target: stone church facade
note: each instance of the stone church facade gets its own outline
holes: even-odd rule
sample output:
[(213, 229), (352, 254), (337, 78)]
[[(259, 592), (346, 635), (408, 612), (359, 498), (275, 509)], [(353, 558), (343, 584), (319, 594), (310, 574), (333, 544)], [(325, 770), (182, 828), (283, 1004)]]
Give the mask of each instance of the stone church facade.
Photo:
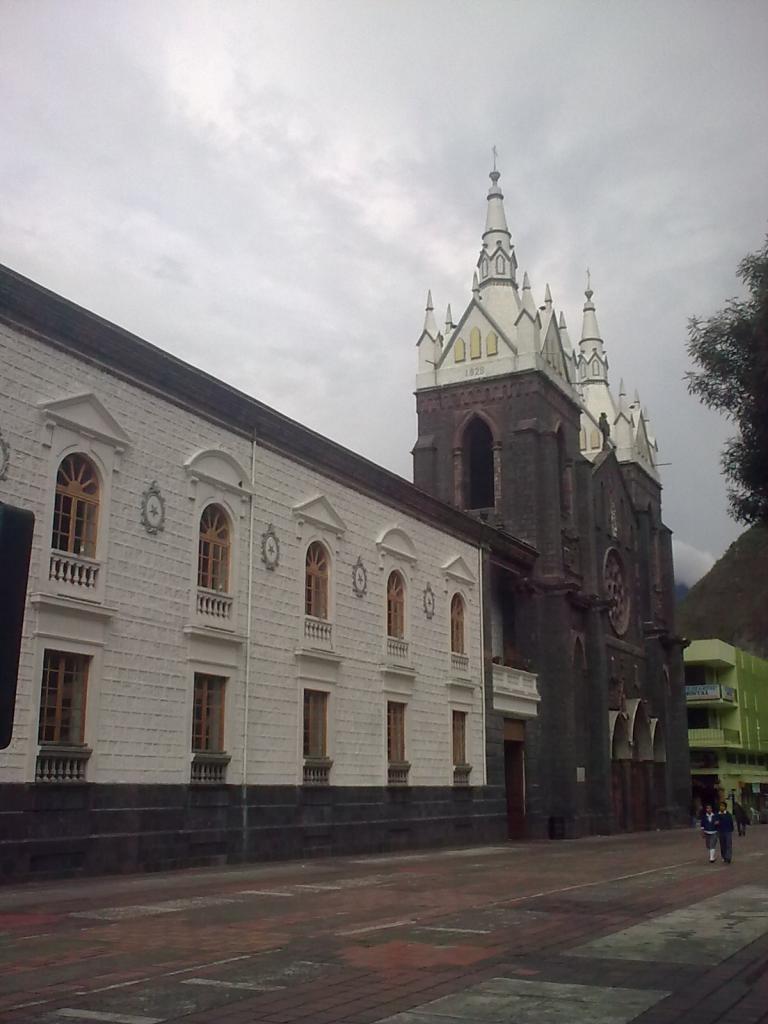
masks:
[(518, 665), (535, 664), (541, 702), (538, 715), (521, 729), (496, 714), (488, 724), (489, 780), (509, 789), (525, 756), (525, 817), (527, 834), (573, 835), (665, 825), (683, 821), (689, 797), (685, 777), (688, 760), (680, 640), (675, 636), (671, 536), (662, 521), (656, 443), (637, 395), (629, 403), (622, 380), (616, 399), (608, 383), (608, 363), (588, 283), (579, 345), (573, 347), (563, 313), (557, 315), (548, 284), (543, 305), (536, 306), (527, 273), (518, 283), (516, 253), (507, 224), (498, 171), (492, 171), (486, 221), (470, 301), (455, 325), (449, 305), (443, 330), (437, 327), (430, 293), (419, 349), (417, 385), (418, 439), (413, 451), (415, 484), (431, 494), (532, 545), (539, 553), (531, 578), (514, 580), (490, 558), (489, 593), (493, 673)]
[(17, 878), (500, 840), (509, 836), (568, 836), (680, 823), (688, 802), (688, 768), (680, 650), (673, 631), (671, 547), (661, 519), (655, 444), (638, 401), (611, 398), (603, 345), (588, 290), (582, 341), (575, 353), (550, 299), (537, 310), (526, 279), (521, 292), (495, 171), (474, 291), (460, 323), (437, 330), (430, 300), (420, 341), (414, 486), (11, 271), (0, 267), (0, 500), (35, 512), (35, 526), (13, 739), (0, 756), (0, 877)]

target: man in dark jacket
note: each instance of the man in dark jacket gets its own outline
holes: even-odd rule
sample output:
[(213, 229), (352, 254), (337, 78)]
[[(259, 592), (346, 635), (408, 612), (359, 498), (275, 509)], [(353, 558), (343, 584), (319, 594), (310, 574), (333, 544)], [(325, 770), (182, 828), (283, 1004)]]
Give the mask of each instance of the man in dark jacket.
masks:
[(718, 834), (721, 856), (724, 863), (730, 864), (732, 860), (732, 855), (734, 824), (734, 820), (728, 809), (725, 801), (721, 801), (719, 807), (719, 812), (716, 817)]

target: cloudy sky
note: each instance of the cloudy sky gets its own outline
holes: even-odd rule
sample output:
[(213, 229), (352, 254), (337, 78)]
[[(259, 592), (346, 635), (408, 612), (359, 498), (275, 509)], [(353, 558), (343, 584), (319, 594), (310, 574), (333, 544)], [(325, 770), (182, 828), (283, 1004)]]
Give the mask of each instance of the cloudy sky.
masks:
[(728, 517), (717, 455), (730, 426), (686, 395), (686, 318), (710, 314), (739, 289), (734, 270), (742, 255), (759, 247), (768, 227), (768, 8), (764, 0), (643, 1), (453, 0), (247, 0), (0, 0), (0, 261), (254, 395), (408, 478), (416, 425), (412, 392), (426, 289), (432, 287), (439, 320), (449, 300), (456, 319), (467, 303), (483, 225), (491, 145), (497, 145), (507, 212), (520, 266), (529, 272), (538, 304), (548, 281), (575, 337), (579, 337), (585, 268), (589, 265), (614, 385), (621, 376), (648, 407), (664, 461), (665, 519), (676, 534), (678, 577), (692, 583), (741, 531)]

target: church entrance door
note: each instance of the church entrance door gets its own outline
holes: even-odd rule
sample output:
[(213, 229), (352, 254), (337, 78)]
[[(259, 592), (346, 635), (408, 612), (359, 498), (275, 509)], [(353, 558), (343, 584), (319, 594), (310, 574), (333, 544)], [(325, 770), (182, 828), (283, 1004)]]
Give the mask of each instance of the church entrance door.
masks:
[(505, 787), (506, 793), (508, 837), (514, 839), (524, 837), (526, 829), (525, 816), (525, 773), (524, 750), (524, 722), (505, 719), (504, 728)]

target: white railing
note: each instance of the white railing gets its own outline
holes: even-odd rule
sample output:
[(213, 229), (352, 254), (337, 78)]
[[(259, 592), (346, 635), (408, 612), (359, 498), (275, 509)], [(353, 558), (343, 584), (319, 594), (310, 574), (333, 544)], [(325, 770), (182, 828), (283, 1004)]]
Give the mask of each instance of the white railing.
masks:
[(408, 779), (410, 767), (410, 763), (390, 763), (388, 766), (388, 785), (393, 786), (404, 786), (408, 784)]
[(304, 626), (304, 635), (313, 645), (330, 648), (332, 643), (332, 624), (328, 621), (310, 616), (306, 616)]
[(331, 759), (307, 759), (304, 764), (303, 769), (303, 784), (313, 786), (327, 786), (329, 782), (332, 763)]
[(199, 615), (220, 620), (230, 620), (232, 616), (233, 596), (205, 589), (199, 588), (197, 594), (197, 611)]
[(389, 660), (400, 662), (407, 662), (409, 653), (409, 643), (403, 639), (391, 637), (387, 637), (387, 656)]
[(101, 563), (83, 557), (65, 553), (52, 552), (50, 556), (49, 569), (49, 579), (54, 582), (85, 590), (92, 590), (96, 588)]
[(37, 757), (35, 775), (35, 781), (45, 783), (65, 783), (84, 782), (86, 778), (86, 766), (91, 750), (73, 751), (47, 751), (41, 750)]
[(469, 779), (472, 769), (472, 765), (466, 764), (454, 765), (453, 780), (455, 786), (465, 786), (469, 785)]
[(226, 774), (229, 757), (223, 757), (214, 755), (208, 756), (197, 754), (192, 762), (191, 766), (190, 781), (196, 784), (224, 784), (226, 780)]
[(459, 653), (451, 652), (451, 666), (452, 672), (463, 675), (468, 673), (469, 669), (469, 659), (468, 655)]

